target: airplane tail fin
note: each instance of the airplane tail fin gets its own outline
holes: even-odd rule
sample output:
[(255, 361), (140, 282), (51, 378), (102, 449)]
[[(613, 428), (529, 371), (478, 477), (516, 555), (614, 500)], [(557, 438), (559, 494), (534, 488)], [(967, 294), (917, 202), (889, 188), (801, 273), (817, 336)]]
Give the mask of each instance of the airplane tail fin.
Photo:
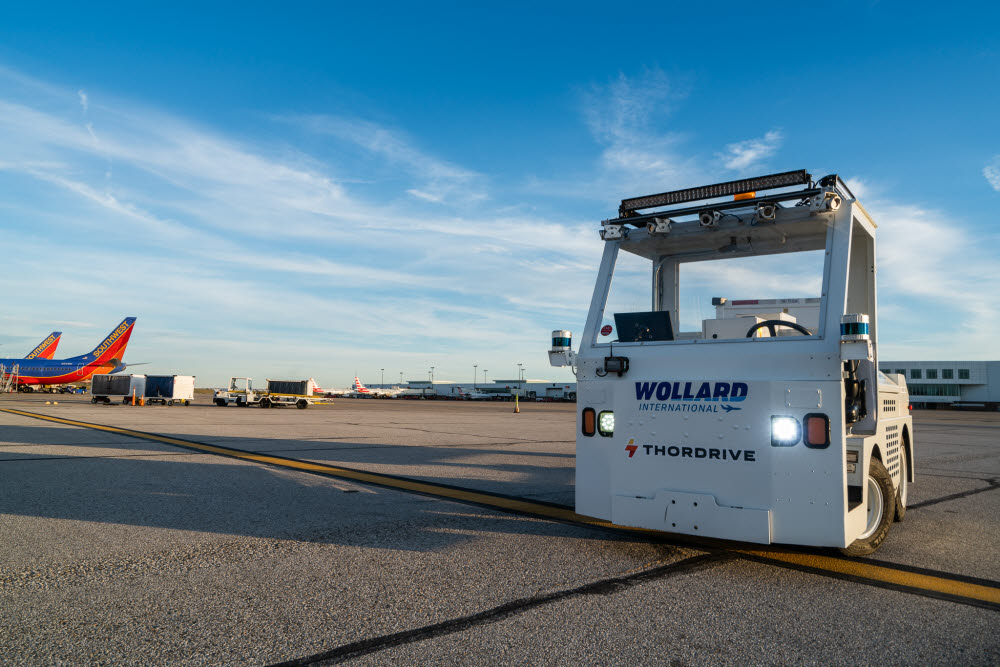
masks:
[(62, 332), (54, 331), (47, 337), (24, 358), (29, 359), (52, 359), (57, 348), (61, 337)]
[(358, 376), (355, 376), (354, 381), (355, 379), (355, 389), (358, 391), (366, 391), (367, 388), (360, 381)]
[(114, 363), (117, 371), (119, 367), (124, 368), (121, 361), (137, 318), (133, 317), (127, 317), (96, 347), (90, 352), (73, 359), (81, 360), (89, 364), (109, 364)]

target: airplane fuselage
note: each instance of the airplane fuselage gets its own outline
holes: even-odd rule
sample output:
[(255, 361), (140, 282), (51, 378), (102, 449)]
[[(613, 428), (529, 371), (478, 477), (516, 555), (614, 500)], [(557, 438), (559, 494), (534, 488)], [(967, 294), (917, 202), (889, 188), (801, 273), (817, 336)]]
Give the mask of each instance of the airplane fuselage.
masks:
[(123, 367), (118, 360), (110, 360), (115, 363), (95, 361), (88, 363), (61, 360), (21, 359), (13, 358), (11, 359), (0, 359), (0, 362), (8, 372), (16, 366), (18, 367), (18, 385), (45, 385), (69, 383), (87, 380), (96, 373), (112, 373), (120, 371)]
[(121, 360), (130, 337), (136, 317), (129, 317), (124, 320), (93, 350), (86, 354), (59, 360), (35, 358), (10, 358), (0, 359), (6, 375), (17, 369), (17, 385), (49, 385), (76, 382), (86, 380), (97, 373), (115, 373), (124, 370), (126, 366)]

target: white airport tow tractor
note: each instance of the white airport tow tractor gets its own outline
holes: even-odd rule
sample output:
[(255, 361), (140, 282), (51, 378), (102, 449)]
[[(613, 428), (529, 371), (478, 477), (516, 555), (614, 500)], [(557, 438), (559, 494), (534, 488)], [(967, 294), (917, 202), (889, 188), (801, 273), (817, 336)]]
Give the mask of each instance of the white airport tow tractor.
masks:
[(914, 481), (914, 453), (908, 391), (903, 375), (885, 375), (878, 370), (875, 251), (875, 224), (842, 180), (833, 174), (816, 182), (803, 170), (623, 200), (617, 218), (602, 222), (603, 256), (579, 352), (573, 353), (570, 331), (554, 331), (549, 361), (556, 366), (572, 366), (579, 382), (575, 511), (621, 525), (741, 541), (837, 547), (852, 557), (874, 553), (906, 509), (908, 484)]
[(223, 407), (233, 404), (239, 407), (258, 406), (264, 408), (294, 406), (303, 410), (313, 404), (332, 403), (330, 399), (314, 395), (316, 385), (312, 379), (298, 381), (266, 380), (267, 390), (254, 390), (252, 377), (231, 377), (228, 390), (218, 390), (214, 392), (213, 400), (216, 405)]

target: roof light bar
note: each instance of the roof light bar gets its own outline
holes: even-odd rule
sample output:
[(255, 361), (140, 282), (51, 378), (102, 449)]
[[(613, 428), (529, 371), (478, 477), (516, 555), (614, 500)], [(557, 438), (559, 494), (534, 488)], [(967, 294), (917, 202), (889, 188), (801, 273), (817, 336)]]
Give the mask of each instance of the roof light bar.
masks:
[(778, 188), (811, 183), (811, 175), (803, 169), (764, 176), (674, 191), (622, 200), (619, 210), (620, 216), (626, 217), (641, 209), (682, 203)]

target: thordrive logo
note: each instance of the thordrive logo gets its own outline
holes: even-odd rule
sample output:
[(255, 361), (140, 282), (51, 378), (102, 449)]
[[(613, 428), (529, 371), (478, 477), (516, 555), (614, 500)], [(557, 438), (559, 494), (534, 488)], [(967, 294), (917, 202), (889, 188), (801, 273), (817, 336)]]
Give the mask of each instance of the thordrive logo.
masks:
[(634, 439), (630, 439), (625, 449), (628, 453), (628, 458), (633, 458), (636, 453), (640, 452), (646, 456), (659, 456), (677, 458), (687, 458), (730, 461), (756, 462), (756, 450), (719, 448), (664, 445), (634, 445)]
[(727, 412), (742, 409), (725, 403), (743, 402), (748, 397), (748, 385), (743, 382), (635, 382), (636, 401), (650, 401), (639, 405), (639, 411), (719, 412), (720, 407)]
[(633, 457), (638, 448), (638, 446), (634, 444), (634, 439), (630, 439), (627, 444), (625, 448), (628, 453), (629, 458)]

